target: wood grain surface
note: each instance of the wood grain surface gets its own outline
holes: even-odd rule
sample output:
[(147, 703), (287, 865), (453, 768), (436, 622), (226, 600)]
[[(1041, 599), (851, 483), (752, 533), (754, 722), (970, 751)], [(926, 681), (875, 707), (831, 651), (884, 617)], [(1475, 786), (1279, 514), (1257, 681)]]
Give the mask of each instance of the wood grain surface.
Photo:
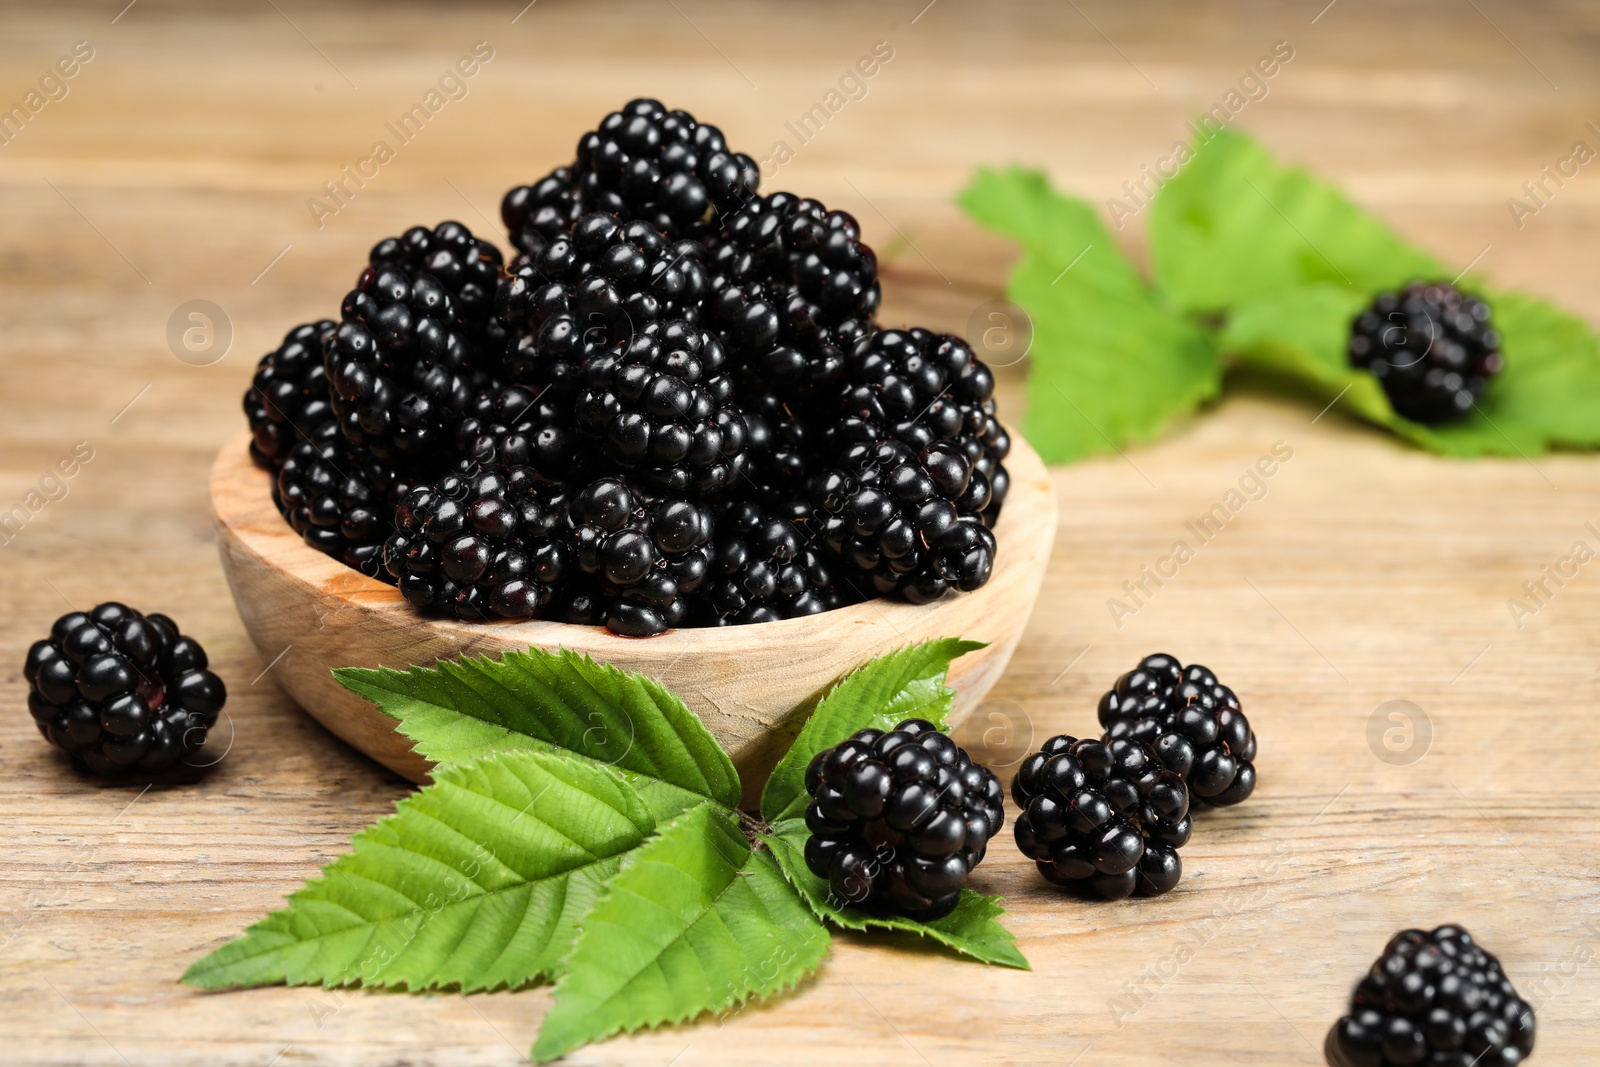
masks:
[[(1447, 262), (1550, 297), (1600, 322), (1593, 245), (1600, 227), (1600, 178), (1582, 170), (1516, 226), (1505, 202), (1595, 134), (1600, 9), (1575, 2), (1014, 4), (728, 5), (686, 0), (606, 7), (548, 0), (467, 7), (289, 2), (222, 7), (110, 3), (0, 6), (0, 106), (10, 107), (84, 40), (94, 53), (0, 150), (0, 513), (22, 504), (28, 521), (0, 534), (0, 660), (7, 706), (0, 731), (0, 1063), (66, 1065), (516, 1064), (525, 1061), (549, 994), (414, 997), (287, 988), (204, 996), (175, 983), (186, 964), (269, 911), (411, 787), (339, 742), (284, 698), (236, 617), (213, 546), (205, 480), (211, 457), (242, 423), (237, 404), (254, 362), (293, 323), (330, 314), (376, 237), (451, 216), (493, 234), (499, 193), (568, 157), (576, 135), (630, 95), (650, 92), (713, 121), (759, 156), (781, 138), (796, 150), (767, 185), (809, 192), (857, 214), (885, 262), (885, 321), (980, 329), (1014, 253), (961, 218), (950, 199), (977, 163), (1027, 162), (1098, 201), (1117, 195), (1281, 40), (1295, 55), (1235, 119), (1285, 157), (1317, 167)], [(1011, 848), (995, 847), (975, 885), (1005, 895), (1031, 974), (979, 967), (899, 943), (847, 935), (799, 992), (722, 1020), (615, 1040), (572, 1055), (581, 1064), (1313, 1064), (1358, 975), (1398, 927), (1460, 921), (1493, 950), (1539, 1013), (1538, 1065), (1591, 1063), (1600, 1040), (1600, 789), (1593, 774), (1600, 575), (1564, 562), (1577, 542), (1600, 548), (1600, 463), (1589, 457), (1462, 463), (1426, 457), (1257, 382), (1154, 445), (1054, 472), (1061, 522), (1038, 608), (1009, 671), (964, 729), (963, 741), (999, 769), (1049, 733), (1092, 729), (1094, 700), (1119, 672), (1156, 648), (1213, 666), (1241, 695), (1261, 738), (1260, 791), (1247, 806), (1202, 819), (1178, 890), (1162, 900), (1096, 906), (1057, 896)], [(112, 598), (171, 613), (205, 644), (231, 689), (219, 764), (199, 784), (140, 792), (76, 776), (43, 745), (23, 708), (23, 650), (62, 611)], [(320, 228), (307, 205), (481, 39), (494, 58)], [(1257, 495), (1117, 625), (1107, 607), (1279, 442), (1292, 451)], [(221, 307), (233, 334), (221, 359), (168, 345), (169, 316), (194, 299)], [(882, 40), (894, 56), (803, 145), (787, 130)], [(47, 477), (80, 441), (93, 453), (68, 480)], [(1518, 620), (1507, 605), (1539, 580), (1551, 591)], [(1003, 402), (1016, 413), (1021, 367), (1009, 367)], [(1388, 717), (1405, 700), (1415, 729)], [(1119, 235), (1139, 251), (1139, 218)]]

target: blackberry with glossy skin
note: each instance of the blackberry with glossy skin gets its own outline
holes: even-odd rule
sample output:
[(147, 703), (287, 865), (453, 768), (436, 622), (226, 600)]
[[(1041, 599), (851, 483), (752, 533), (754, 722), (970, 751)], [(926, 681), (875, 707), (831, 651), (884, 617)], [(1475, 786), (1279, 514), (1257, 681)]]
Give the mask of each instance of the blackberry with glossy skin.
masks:
[(407, 600), (418, 607), (472, 620), (496, 617), (527, 620), (544, 608), (573, 569), (571, 550), (564, 535), (565, 500), (560, 491), (531, 468), (491, 465), (466, 476), (450, 475), (434, 483), (415, 487), (405, 494), (395, 509), (395, 529), (383, 547), (383, 563)]
[(873, 595), (897, 594), (914, 603), (930, 603), (953, 589), (970, 592), (988, 582), (998, 545), (981, 516), (992, 500), (989, 484), (955, 441), (934, 441), (918, 452), (897, 440), (851, 446), (841, 458), (843, 465), (814, 477), (809, 494), (816, 507), (821, 540), (870, 585)]
[(688, 111), (666, 109), (659, 101), (639, 97), (609, 115), (579, 140), (573, 172), (584, 209), (645, 220), (674, 237), (702, 239), (719, 231), (719, 215), (736, 209), (756, 194), (759, 184), (759, 168), (750, 156), (729, 151), (724, 136), (716, 127), (698, 122)]
[(592, 354), (616, 351), (653, 323), (679, 319), (697, 323), (708, 286), (703, 247), (694, 241), (669, 240), (652, 223), (636, 220), (623, 222), (606, 213), (582, 215), (570, 232), (555, 239), (536, 257), (520, 257), (496, 294), (495, 313), (508, 334), (504, 358), (506, 372), (513, 382), (546, 394), (552, 402), (563, 403), (576, 393), (583, 363)]
[(1504, 368), (1499, 335), (1491, 326), (1489, 305), (1446, 284), (1415, 282), (1398, 292), (1381, 293), (1353, 322), (1348, 352), (1352, 365), (1368, 371), (1378, 378), (1397, 414), (1421, 423), (1438, 423), (1460, 418), (1470, 411), (1493, 377)]
[(1396, 934), (1354, 991), (1350, 1013), (1339, 1020), (1329, 1033), (1325, 1051), (1334, 1067), (1483, 1067), (1519, 1064), (1527, 1058), (1535, 1045), (1536, 1029), (1533, 1009), (1520, 998), (1495, 957), (1482, 949), (1463, 928), (1447, 924), (1428, 932), (1412, 928)]
[(527, 257), (536, 258), (557, 238), (570, 232), (575, 222), (585, 211), (572, 167), (558, 168), (536, 183), (512, 188), (502, 200), (501, 217), (509, 233), (512, 245)]
[(689, 598), (703, 583), (709, 569), (713, 519), (709, 509), (690, 500), (653, 498), (621, 478), (598, 478), (575, 493), (570, 506), (571, 541), (577, 566), (589, 579), (581, 593), (567, 600), (565, 621), (604, 625), (622, 636), (651, 636), (685, 624), (689, 617)]
[(780, 193), (755, 198), (727, 219), (724, 233), (710, 248), (713, 296), (708, 307), (708, 321), (725, 333), (748, 383), (783, 395), (793, 403), (824, 394), (843, 380), (852, 349), (866, 337), (880, 298), (875, 253), (861, 241), (858, 223), (844, 211), (828, 211), (820, 202)]
[(577, 442), (570, 424), (570, 415), (526, 388), (505, 386), (476, 394), (456, 432), (456, 474), (470, 474), (490, 465), (530, 467), (550, 482), (565, 483), (577, 460)]
[(369, 576), (390, 581), (382, 566), (382, 546), (392, 527), (393, 494), (406, 486), (385, 468), (361, 462), (338, 440), (321, 443), (303, 442), (293, 447), (275, 474), (272, 498), (281, 515), (308, 545)]
[(595, 353), (584, 362), (575, 412), (578, 431), (601, 443), (608, 458), (633, 473), (651, 490), (678, 496), (691, 492), (702, 498), (714, 497), (731, 487), (741, 471), (749, 431), (734, 401), (733, 382), (720, 373), (724, 358), (722, 347), (711, 333), (682, 320), (652, 323), (619, 348)]
[(735, 625), (767, 622), (821, 613), (851, 602), (850, 590), (837, 580), (837, 562), (818, 547), (808, 544), (802, 530), (791, 520), (750, 500), (729, 505), (717, 518), (715, 548), (702, 598), (712, 625)]
[(261, 358), (249, 390), (244, 394), (243, 405), (252, 434), (250, 453), (257, 464), (272, 470), (282, 463), (294, 445), (305, 440), (324, 442), (338, 436), (337, 417), (333, 411), (323, 357), (324, 344), (337, 327), (330, 319), (296, 326), (287, 333), (279, 347)]
[(883, 908), (929, 922), (954, 910), (968, 874), (984, 858), (987, 844), (1003, 825), (1003, 790), (997, 778), (926, 720), (910, 719), (888, 732), (866, 729), (814, 757), (806, 773), (806, 789), (813, 799), (804, 816), (810, 836), (803, 852), (809, 870), (829, 882), (835, 904)]
[(396, 267), (413, 277), (423, 274), (431, 275), (451, 296), (458, 327), (477, 342), (494, 345), (498, 324), (492, 315), (494, 298), (504, 271), (503, 255), (492, 243), (474, 236), (468, 228), (458, 222), (446, 221), (431, 230), (422, 226), (412, 227), (399, 237), (386, 238), (374, 246), (369, 255), (369, 265), (377, 271)]
[(1107, 740), (1129, 737), (1151, 745), (1167, 768), (1183, 776), (1193, 796), (1206, 805), (1227, 806), (1245, 801), (1255, 790), (1256, 772), (1253, 763), (1257, 750), (1256, 738), (1234, 692), (1219, 682), (1210, 670), (1195, 663), (1185, 667), (1173, 656), (1160, 653), (1145, 657), (1135, 669), (1123, 675), (1101, 699), (1097, 712)]
[(1012, 797), (1022, 811), (1013, 827), (1020, 851), (1036, 860), (1041, 874), (1052, 883), (1113, 900), (1137, 894), (1148, 896), (1164, 894), (1176, 886), (1183, 871), (1178, 851), (1190, 838), (1189, 794), (1180, 775), (1164, 768), (1154, 752), (1144, 743), (1127, 739), (1100, 741), (1060, 735), (1052, 738), (1022, 763), (1012, 783)]
[(30, 646), (23, 671), (30, 688), (28, 706), (39, 729), (48, 741), (94, 773), (102, 775), (157, 774), (171, 770), (200, 748), (225, 702), (227, 688), (208, 668), (207, 658), (199, 643), (181, 633), (169, 617), (159, 614), (144, 615), (124, 605), (108, 601), (88, 613), (72, 612), (57, 619), (49, 637)]

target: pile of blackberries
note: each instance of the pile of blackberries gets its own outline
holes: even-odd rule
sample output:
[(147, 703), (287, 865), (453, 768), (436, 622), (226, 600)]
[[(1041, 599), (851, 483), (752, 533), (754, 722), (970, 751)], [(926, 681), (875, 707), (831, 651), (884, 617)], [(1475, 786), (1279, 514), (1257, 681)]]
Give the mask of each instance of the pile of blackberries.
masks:
[(1420, 423), (1435, 424), (1457, 419), (1470, 412), (1492, 378), (1505, 367), (1498, 333), (1490, 324), (1490, 307), (1483, 301), (1461, 292), (1449, 284), (1416, 282), (1397, 292), (1383, 292), (1353, 320), (1348, 350), (1351, 365), (1368, 371), (1379, 380), (1397, 414)]
[(1239, 804), (1254, 792), (1256, 740), (1236, 695), (1202, 665), (1183, 666), (1174, 657), (1159, 653), (1145, 657), (1135, 669), (1123, 674), (1099, 702), (1099, 719), (1104, 732), (1100, 739), (1055, 736), (1022, 763), (1012, 783), (1012, 796), (1021, 810), (1014, 827), (1017, 844), (1048, 881), (1108, 899), (1165, 894), (1177, 885), (1183, 869), (1178, 853), (1192, 834), (1191, 808)]
[(833, 905), (887, 910), (930, 922), (955, 909), (968, 874), (985, 857), (987, 844), (1003, 825), (1003, 790), (997, 778), (927, 720), (910, 719), (887, 731), (865, 729), (813, 758), (804, 780), (812, 801), (804, 815), (809, 834), (804, 855), (810, 871), (828, 881)]
[(796, 617), (883, 595), (923, 603), (986, 583), (995, 562), (994, 524), (1006, 495), (1008, 436), (995, 417), (993, 374), (962, 339), (921, 329), (881, 329), (874, 320), (880, 296), (876, 258), (851, 215), (787, 193), (759, 194), (759, 171), (750, 156), (730, 151), (718, 129), (643, 98), (608, 116), (578, 143), (575, 161), (505, 195), (501, 213), (518, 256), (508, 264), (495, 246), (454, 221), (379, 241), (335, 320), (297, 326), (261, 361), (245, 402), (256, 462), (274, 472), (274, 503), (307, 544), (378, 580), (395, 583), (413, 605), (467, 619), (547, 617), (644, 637), (672, 627), (754, 623)]

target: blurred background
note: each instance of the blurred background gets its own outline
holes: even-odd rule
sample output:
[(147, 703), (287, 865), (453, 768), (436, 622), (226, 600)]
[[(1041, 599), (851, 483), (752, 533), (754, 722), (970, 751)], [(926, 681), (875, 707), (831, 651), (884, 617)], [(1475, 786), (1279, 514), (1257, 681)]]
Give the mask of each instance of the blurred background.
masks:
[[(1217, 106), (1282, 160), (1311, 166), (1446, 264), (1548, 298), (1600, 324), (1600, 173), (1545, 181), (1580, 141), (1600, 149), (1600, 4), (1509, 0), (1222, 2), (767, 2), (511, 0), (492, 4), (107, 1), (0, 4), (0, 505), (48, 497), (0, 548), (0, 664), (9, 693), (21, 693), (21, 651), (62, 611), (112, 597), (177, 615), (229, 681), (238, 746), (206, 784), (231, 806), (184, 816), (196, 793), (152, 794), (109, 834), (106, 822), (123, 804), (60, 772), (19, 707), (0, 716), (0, 828), (35, 850), (0, 862), (0, 912), (32, 915), (40, 891), (72, 920), (30, 925), (0, 981), (30, 1007), (0, 1027), (40, 1062), (239, 1062), (346, 1062), (405, 1061), (423, 1041), (449, 1063), (519, 1062), (538, 1016), (508, 996), (413, 1004), (278, 989), (224, 1001), (187, 996), (170, 982), (197, 950), (259, 916), (404, 792), (406, 784), (336, 742), (279, 695), (239, 624), (214, 554), (206, 477), (217, 448), (246, 426), (239, 405), (257, 359), (297, 323), (333, 316), (379, 238), (453, 218), (502, 245), (501, 195), (571, 160), (578, 137), (635, 95), (689, 110), (763, 164), (763, 190), (790, 189), (855, 214), (883, 264), (883, 321), (980, 334), (1016, 252), (966, 219), (952, 201), (979, 166), (1024, 163), (1122, 219), (1116, 237), (1141, 260), (1145, 218), (1132, 190), (1191, 136), (1187, 123)], [(769, 1044), (912, 1062), (1054, 1062), (1155, 1062), (1149, 1051), (1193, 1036), (1179, 1004), (1223, 1021), (1230, 1062), (1308, 1062), (1355, 976), (1417, 909), (1440, 921), (1515, 901), (1503, 929), (1540, 932), (1512, 969), (1519, 983), (1593, 942), (1567, 921), (1593, 905), (1594, 823), (1595, 798), (1539, 795), (1554, 768), (1588, 775), (1587, 755), (1515, 733), (1502, 717), (1538, 681), (1542, 707), (1592, 700), (1596, 596), (1576, 588), (1525, 632), (1508, 626), (1503, 603), (1594, 518), (1592, 460), (1449, 464), (1257, 388), (1238, 390), (1158, 445), (1057, 471), (1063, 514), (1054, 563), (1024, 647), (963, 740), (1002, 771), (1049, 733), (1081, 725), (1109, 680), (1158, 646), (1213, 665), (1253, 660), (1246, 701), (1297, 712), (1304, 753), (1341, 747), (1355, 762), (1307, 756), (1263, 775), (1262, 802), (1193, 849), (1190, 903), (1151, 924), (1125, 966), (1078, 966), (1080, 940), (1108, 927), (1140, 937), (1130, 912), (1065, 913), (1014, 853), (986, 864), (1047, 982), (924, 959), (925, 973), (974, 999), (948, 1014), (976, 1033), (1022, 1035), (1005, 1056), (949, 1037), (940, 1018), (898, 1031), (885, 1016), (924, 1003), (923, 994), (846, 940), (808, 995), (751, 1014)], [(1297, 459), (1251, 512), (1124, 630), (1104, 605), (1279, 438), (1294, 442)], [(1282, 921), (1272, 938), (1220, 939), (1128, 1030), (1103, 1008), (1241, 879), (1256, 887), (1227, 922)], [(1367, 751), (1369, 713), (1402, 696), (1434, 716), (1414, 761)], [(1591, 967), (1554, 1002), (1551, 1047), (1594, 1048), (1596, 977)], [(1498, 788), (1517, 818), (1489, 835), (1506, 854), (1464, 873), (1446, 867), (1461, 842), (1485, 838), (1473, 797)], [(681, 1062), (749, 1062), (742, 1019)], [(56, 870), (63, 842), (103, 841), (98, 867), (68, 883)], [(132, 934), (137, 973), (111, 974), (92, 963), (104, 936)], [(673, 1033), (614, 1043), (642, 1063), (669, 1063), (682, 1042)], [(1527, 893), (1525, 851), (1571, 869), (1558, 889)], [(44, 490), (40, 479), (83, 442), (93, 456), (65, 486)], [(1002, 416), (1017, 423), (1026, 361), (1002, 368)], [(1257, 828), (1269, 812), (1306, 832), (1285, 857)], [(1318, 932), (1334, 922), (1359, 933), (1335, 967)], [(1266, 752), (1290, 731), (1270, 716), (1257, 723)], [(95, 1020), (117, 1036), (117, 1056), (95, 1039)], [(1079, 989), (1069, 1027), (1057, 989)], [(180, 840), (196, 862), (164, 865)], [(1239, 985), (1254, 973), (1272, 1002)]]

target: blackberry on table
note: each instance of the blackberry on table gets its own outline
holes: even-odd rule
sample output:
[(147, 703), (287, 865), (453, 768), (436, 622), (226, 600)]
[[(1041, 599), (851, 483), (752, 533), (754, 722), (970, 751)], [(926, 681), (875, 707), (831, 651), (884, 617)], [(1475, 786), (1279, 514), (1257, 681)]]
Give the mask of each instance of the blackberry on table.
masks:
[(854, 572), (866, 578), (875, 596), (895, 593), (913, 603), (930, 603), (953, 589), (972, 591), (989, 581), (998, 545), (981, 516), (992, 500), (988, 483), (955, 441), (936, 441), (917, 451), (899, 441), (888, 440), (854, 446), (841, 455), (841, 465), (813, 477), (809, 494), (818, 511), (821, 538)]
[(639, 220), (624, 221), (596, 211), (580, 217), (569, 233), (557, 237), (535, 257), (520, 257), (496, 294), (495, 312), (507, 335), (503, 363), (513, 383), (548, 392), (551, 401), (562, 403), (576, 392), (583, 363), (592, 354), (614, 351), (656, 322), (679, 319), (697, 323), (708, 283), (702, 247), (694, 241), (670, 241), (651, 223)]
[(319, 444), (307, 441), (294, 446), (277, 471), (273, 486), (273, 502), (289, 524), (311, 547), (368, 576), (387, 580), (382, 567), (382, 545), (392, 526), (392, 495), (397, 484), (392, 472), (362, 462), (337, 440)]
[(710, 621), (717, 626), (768, 622), (820, 613), (850, 602), (850, 590), (837, 580), (837, 563), (821, 550), (808, 544), (801, 529), (792, 521), (749, 500), (729, 505), (717, 518), (715, 548), (702, 597)]
[(1193, 796), (1206, 805), (1225, 806), (1241, 803), (1253, 793), (1256, 783), (1256, 738), (1234, 692), (1218, 682), (1213, 672), (1195, 663), (1184, 668), (1173, 656), (1160, 653), (1145, 657), (1135, 669), (1123, 675), (1101, 699), (1097, 712), (1107, 740), (1130, 738), (1151, 745), (1167, 768), (1183, 776)]
[(449, 475), (436, 482), (411, 488), (395, 508), (395, 528), (383, 547), (383, 564), (409, 602), (420, 608), (439, 611), (463, 619), (530, 618), (549, 603), (572, 567), (572, 553), (563, 532), (565, 501), (561, 492), (530, 468), (490, 465), (467, 476)]
[(1164, 768), (1154, 752), (1142, 742), (1128, 739), (1101, 741), (1061, 735), (1052, 738), (1022, 763), (1012, 783), (1012, 797), (1022, 810), (1013, 828), (1019, 850), (1037, 861), (1039, 871), (1049, 882), (1115, 900), (1135, 894), (1154, 896), (1171, 891), (1181, 878), (1182, 866), (1178, 851), (1190, 838), (1189, 793), (1181, 776)]
[(987, 843), (1003, 826), (1003, 790), (997, 778), (926, 720), (910, 718), (888, 732), (867, 728), (814, 757), (805, 775), (806, 789), (813, 799), (804, 816), (810, 835), (803, 854), (809, 870), (828, 881), (836, 905), (882, 908), (925, 921), (938, 919), (956, 908), (965, 879), (985, 855)]
[(1353, 993), (1350, 1011), (1329, 1032), (1326, 1048), (1329, 1060), (1338, 1067), (1407, 1067), (1424, 1064), (1442, 1067), (1505, 1066), (1523, 1062), (1532, 1051), (1536, 1038), (1534, 1010), (1519, 996), (1494, 956), (1483, 950), (1463, 928), (1447, 924), (1429, 932), (1413, 928), (1396, 934)]
[(1446, 284), (1414, 282), (1400, 291), (1382, 293), (1353, 321), (1348, 350), (1351, 365), (1368, 371), (1379, 380), (1396, 412), (1419, 423), (1439, 423), (1463, 417), (1504, 365), (1499, 334), (1491, 327), (1489, 305)]
[(200, 749), (226, 700), (225, 683), (208, 669), (207, 656), (197, 641), (181, 634), (173, 620), (162, 614), (144, 615), (120, 603), (106, 602), (87, 613), (71, 612), (55, 620), (50, 637), (34, 642), (27, 655), (23, 673), (30, 688), (28, 705), (38, 727), (49, 742), (95, 774), (111, 776), (133, 773), (158, 774), (170, 770)]
[(242, 402), (252, 434), (250, 450), (253, 459), (260, 465), (271, 469), (282, 463), (295, 443), (308, 440), (320, 443), (338, 436), (337, 418), (332, 408), (323, 355), (324, 344), (337, 327), (330, 319), (296, 326), (287, 333), (279, 347), (262, 358)]
[(729, 488), (739, 474), (747, 441), (747, 426), (734, 402), (732, 381), (720, 373), (725, 355), (713, 334), (684, 321), (654, 322), (617, 349), (594, 354), (585, 362), (575, 412), (578, 430), (601, 442), (609, 459), (633, 472), (652, 490), (677, 495), (693, 491), (697, 496), (711, 498)]
[(688, 598), (704, 583), (709, 567), (713, 520), (709, 509), (688, 499), (651, 497), (621, 478), (597, 478), (572, 495), (569, 517), (576, 566), (591, 579), (585, 595), (568, 604), (567, 622), (591, 622), (600, 618), (608, 628), (624, 636), (650, 636), (684, 624), (689, 614)]

